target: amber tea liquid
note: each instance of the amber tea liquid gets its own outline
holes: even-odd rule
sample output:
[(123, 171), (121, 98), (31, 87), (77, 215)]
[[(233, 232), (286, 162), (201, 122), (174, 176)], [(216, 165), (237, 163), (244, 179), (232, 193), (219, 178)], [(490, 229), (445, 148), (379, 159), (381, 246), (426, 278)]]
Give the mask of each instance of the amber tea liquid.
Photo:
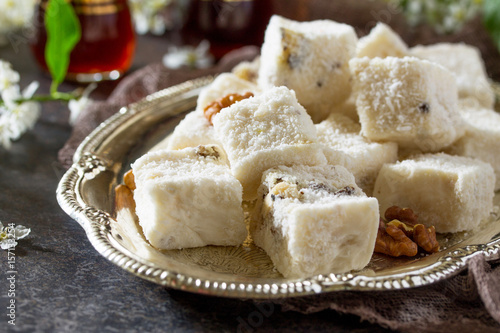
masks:
[[(73, 0), (71, 2), (78, 16), (81, 25), (82, 35), (80, 42), (76, 45), (71, 54), (67, 78), (71, 80), (82, 81), (98, 81), (102, 79), (116, 79), (129, 69), (133, 59), (135, 48), (135, 36), (131, 20), (131, 15), (126, 0)], [(46, 69), (44, 53), (47, 36), (43, 23), (47, 0), (42, 0), (37, 7), (35, 18), (38, 28), (32, 41), (33, 54), (40, 65)]]
[(211, 51), (216, 58), (220, 58), (226, 53), (233, 49), (247, 45), (262, 45), (265, 28), (272, 14), (271, 0), (193, 0), (188, 22), (187, 27), (190, 32), (209, 40), (211, 44)]

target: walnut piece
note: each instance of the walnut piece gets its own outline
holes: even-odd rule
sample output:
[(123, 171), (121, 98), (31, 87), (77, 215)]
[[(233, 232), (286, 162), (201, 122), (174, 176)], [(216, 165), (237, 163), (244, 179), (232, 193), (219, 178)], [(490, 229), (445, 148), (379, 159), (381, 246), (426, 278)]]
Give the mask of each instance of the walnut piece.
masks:
[(283, 198), (287, 197), (288, 198), (298, 198), (299, 196), (299, 192), (297, 186), (298, 185), (288, 183), (286, 182), (281, 182), (277, 184), (270, 190), (270, 193), (276, 196)]
[(133, 196), (133, 192), (128, 186), (120, 184), (121, 185), (116, 186), (115, 189), (115, 212), (117, 212), (123, 209), (128, 209), (132, 212), (134, 212), (136, 207), (135, 202)]
[(387, 209), (384, 215), (386, 220), (387, 221), (398, 220), (405, 223), (412, 225), (416, 224), (418, 219), (418, 215), (415, 214), (412, 209), (408, 208), (401, 208), (397, 206), (392, 206)]
[(397, 220), (392, 220), (391, 222), (387, 223), (387, 227), (392, 226), (401, 230), (406, 236), (412, 240), (421, 248), (427, 252), (432, 253), (438, 252), (440, 247), (437, 241), (435, 228), (436, 227), (432, 226), (427, 229), (425, 225), (421, 224), (410, 225)]
[(415, 256), (418, 251), (418, 245), (408, 238), (402, 230), (397, 227), (393, 225), (388, 225), (386, 226), (384, 222), (380, 221), (375, 247), (375, 252), (385, 254), (396, 257), (403, 256)]
[(218, 99), (206, 106), (204, 110), (204, 115), (211, 125), (212, 123), (212, 117), (218, 113), (224, 108), (228, 107), (237, 102), (254, 96), (252, 92), (247, 92), (242, 95), (236, 93), (234, 94), (229, 94), (223, 97)]
[(387, 223), (387, 226), (391, 225), (401, 230), (405, 233), (405, 235), (411, 239), (413, 239), (414, 231), (414, 227), (398, 220), (393, 220)]
[(205, 146), (201, 145), (197, 147), (196, 148), (196, 154), (199, 156), (206, 158), (212, 158), (216, 160), (220, 157), (219, 151), (213, 146)]
[(414, 228), (414, 234), (413, 238), (416, 243), (422, 248), (426, 251), (430, 253), (434, 253), (439, 252), (440, 246), (436, 238), (436, 232), (434, 226), (427, 228), (422, 224), (417, 224)]
[(135, 179), (132, 169), (130, 170), (124, 174), (123, 179), (124, 184), (132, 191), (136, 189)]
[(384, 217), (391, 222), (385, 223), (381, 219), (376, 241), (375, 252), (381, 253), (396, 257), (403, 255), (410, 256), (415, 256), (420, 248), (429, 253), (434, 253), (439, 251), (440, 247), (436, 237), (435, 226), (427, 227), (425, 225), (417, 223), (417, 216), (410, 208), (401, 208), (396, 206), (392, 206), (386, 210)]

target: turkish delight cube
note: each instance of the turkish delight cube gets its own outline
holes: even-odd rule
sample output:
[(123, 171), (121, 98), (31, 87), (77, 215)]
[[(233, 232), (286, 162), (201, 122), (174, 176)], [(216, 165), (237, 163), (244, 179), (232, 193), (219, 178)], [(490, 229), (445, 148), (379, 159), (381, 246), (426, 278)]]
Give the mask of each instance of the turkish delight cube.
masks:
[(246, 238), (247, 232), (242, 206), (242, 189), (240, 184), (231, 174), (225, 154), (219, 147), (207, 145), (179, 150), (164, 150), (147, 153), (135, 161), (132, 166), (136, 187), (134, 194), (137, 215), (145, 236), (151, 245), (159, 249), (176, 249), (214, 245), (241, 245)]
[(199, 145), (215, 144), (221, 146), (220, 142), (216, 139), (213, 126), (209, 120), (205, 116), (204, 111), (207, 106), (213, 102), (229, 94), (243, 94), (248, 92), (257, 93), (258, 89), (256, 85), (242, 79), (231, 73), (222, 73), (215, 78), (213, 82), (201, 89), (199, 96), (198, 96), (196, 109), (188, 114), (176, 127), (168, 139), (167, 149), (182, 149), (188, 147), (195, 147)]
[(263, 176), (253, 219), (250, 224), (250, 234), (256, 245), (265, 250), (272, 260), (278, 271), (286, 278), (304, 278), (319, 274), (340, 273), (364, 268), (368, 263), (373, 253), (379, 221), (379, 213), (377, 199), (366, 197), (355, 183), (354, 178), (346, 169), (340, 166), (321, 166), (311, 167), (298, 165), (291, 167), (280, 166), (266, 171)]
[[(361, 126), (347, 117), (339, 114), (331, 114), (328, 118), (316, 126), (318, 138), (318, 142), (324, 146), (324, 153), (329, 164), (339, 164), (343, 166), (354, 175), (356, 182), (368, 196), (372, 194), (374, 184), (379, 171), (385, 163), (393, 163), (397, 161), (398, 155), (398, 148), (396, 143), (392, 142), (374, 142), (360, 135)], [(339, 162), (339, 152), (347, 156), (344, 163)]]
[(188, 147), (196, 147), (200, 145), (206, 145), (213, 144), (222, 147), (222, 146), (218, 139), (216, 138), (213, 126), (205, 116), (203, 110), (197, 109), (187, 114), (183, 120), (177, 125), (172, 133), (168, 138), (167, 145), (166, 144), (167, 149), (174, 150), (182, 149)]
[(463, 134), (464, 129), (458, 109), (458, 95), (453, 75), (442, 66), (412, 57), (399, 58), (391, 57), (370, 59), (366, 57), (351, 59), (350, 64), (353, 80), (353, 88), (356, 95), (356, 105), (362, 127), (361, 134), (373, 141), (393, 141), (403, 148), (417, 148), (424, 152), (435, 152), (451, 144)]
[(495, 95), (493, 89), (489, 83), (484, 64), (480, 52), (476, 47), (461, 43), (439, 43), (434, 45), (424, 46), (418, 46), (414, 47), (410, 50), (412, 55), (421, 58), (437, 63), (448, 69), (454, 74), (456, 81), (460, 98), (474, 97), (486, 108), (493, 108), (495, 101)]
[(275, 15), (271, 19), (266, 30), (264, 42), (262, 46), (258, 82), (259, 86), (264, 89), (283, 85), (295, 91), (299, 101), (311, 116), (314, 122), (318, 122), (326, 118), (334, 105), (341, 103), (349, 97), (351, 91), (348, 61), (354, 57), (357, 38), (355, 31), (351, 26), (327, 20), (322, 20), (307, 22), (297, 22)]
[(449, 153), (478, 159), (491, 164), (495, 172), (496, 178), (495, 190), (500, 190), (500, 114), (492, 110), (483, 107), (477, 103), (464, 103), (461, 113), (466, 125), (466, 130), (465, 135), (455, 142), (447, 151)]
[(389, 56), (396, 57), (404, 57), (409, 55), (408, 47), (398, 34), (393, 31), (386, 23), (379, 22), (370, 32), (367, 36), (360, 38), (357, 44), (356, 51), (356, 57), (366, 57), (373, 58), (377, 57), (384, 58)]
[(243, 200), (254, 200), (257, 195), (257, 190), (263, 172), (269, 168), (280, 165), (304, 164), (309, 165), (325, 164), (326, 160), (320, 146), (317, 142), (316, 130), (310, 117), (298, 102), (293, 91), (285, 87), (274, 87), (256, 96), (241, 101), (223, 109), (212, 118), (216, 134), (229, 158), (232, 173), (243, 185)]
[(375, 184), (374, 195), (379, 201), (381, 213), (391, 206), (410, 208), (418, 215), (418, 221), (428, 226), (434, 225), (437, 232), (443, 233), (464, 231), (474, 229), (480, 222), (488, 217), (493, 207), (495, 175), (491, 166), (481, 161), (465, 157), (448, 155), (443, 153), (436, 154), (425, 154), (393, 164), (385, 164), (380, 171)]
[(213, 82), (208, 85), (201, 90), (197, 100), (196, 110), (203, 110), (210, 104), (220, 98), (230, 94), (242, 94), (249, 92), (256, 94), (258, 93), (258, 87), (253, 83), (243, 79), (232, 73), (222, 73), (215, 78)]

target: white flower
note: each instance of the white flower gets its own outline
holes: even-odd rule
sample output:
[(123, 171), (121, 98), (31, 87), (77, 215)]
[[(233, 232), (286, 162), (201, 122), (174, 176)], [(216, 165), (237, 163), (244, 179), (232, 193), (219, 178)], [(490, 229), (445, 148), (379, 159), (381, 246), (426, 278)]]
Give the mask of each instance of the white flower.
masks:
[(90, 101), (89, 96), (92, 91), (97, 87), (97, 83), (93, 83), (88, 86), (87, 86), (83, 92), (81, 97), (77, 99), (73, 99), (68, 102), (68, 107), (70, 111), (70, 115), (69, 120), (70, 125), (74, 125), (78, 116), (84, 108), (88, 105)]
[(1, 249), (5, 250), (14, 247), (18, 244), (16, 240), (22, 239), (29, 235), (32, 230), (21, 225), (17, 225), (13, 228), (9, 226), (4, 227), (1, 221), (0, 223), (0, 245)]
[(129, 0), (129, 6), (130, 6), (135, 26), (135, 29), (138, 34), (144, 34), (148, 32), (159, 35), (163, 34), (166, 30), (166, 26), (164, 21), (159, 12), (168, 5), (172, 0)]
[(11, 141), (16, 140), (29, 129), (32, 129), (38, 118), (40, 113), (40, 105), (35, 102), (25, 102), (16, 106), (15, 109), (0, 110), (1, 115), (0, 118), (0, 140), (2, 145), (8, 150), (11, 146)]
[(163, 58), (163, 63), (165, 67), (169, 68), (176, 69), (186, 66), (192, 68), (206, 68), (211, 66), (214, 61), (213, 56), (209, 53), (210, 43), (206, 40), (204, 40), (195, 48), (191, 46), (177, 47), (171, 47), (168, 52)]
[(38, 82), (33, 82), (29, 85), (21, 92), (18, 84), (19, 78), (19, 74), (11, 69), (10, 64), (4, 62), (0, 62), (1, 71), (0, 80), (3, 84), (0, 88), (0, 144), (6, 149), (11, 148), (11, 141), (17, 139), (25, 132), (33, 127), (40, 115), (40, 107), (39, 103), (32, 101), (17, 102), (20, 100), (26, 100), (31, 99), (38, 87)]
[(18, 73), (12, 69), (12, 67), (10, 63), (2, 60), (0, 60), (0, 92), (12, 86), (13, 85), (18, 83), (20, 79), (20, 77)]
[(8, 34), (20, 28), (27, 26), (31, 22), (34, 11), (34, 7), (37, 0), (0, 0), (0, 43), (5, 44), (8, 40)]

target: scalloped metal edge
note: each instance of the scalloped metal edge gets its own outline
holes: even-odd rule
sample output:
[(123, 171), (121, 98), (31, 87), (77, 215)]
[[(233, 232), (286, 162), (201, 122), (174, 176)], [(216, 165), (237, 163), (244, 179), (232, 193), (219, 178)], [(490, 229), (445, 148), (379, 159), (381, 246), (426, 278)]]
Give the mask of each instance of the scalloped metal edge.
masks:
[(76, 191), (80, 182), (87, 176), (106, 168), (106, 161), (92, 153), (93, 148), (98, 146), (110, 133), (140, 110), (159, 99), (170, 98), (196, 88), (202, 87), (212, 81), (213, 77), (205, 77), (185, 82), (150, 95), (141, 101), (122, 109), (94, 130), (82, 143), (75, 154), (73, 166), (65, 173), (58, 186), (56, 193), (58, 202), (64, 211), (83, 227), (91, 244), (103, 256), (114, 264), (139, 277), (164, 286), (195, 293), (234, 298), (267, 299), (293, 297), (340, 291), (377, 291), (405, 289), (429, 285), (444, 280), (457, 274), (465, 269), (470, 259), (478, 255), (484, 255), (487, 261), (500, 259), (500, 238), (486, 244), (466, 246), (449, 252), (432, 265), (409, 273), (372, 277), (354, 273), (320, 275), (305, 279), (284, 283), (231, 283), (213, 280), (204, 280), (177, 272), (169, 271), (131, 257), (114, 247), (109, 241), (111, 216), (106, 212), (85, 204)]

